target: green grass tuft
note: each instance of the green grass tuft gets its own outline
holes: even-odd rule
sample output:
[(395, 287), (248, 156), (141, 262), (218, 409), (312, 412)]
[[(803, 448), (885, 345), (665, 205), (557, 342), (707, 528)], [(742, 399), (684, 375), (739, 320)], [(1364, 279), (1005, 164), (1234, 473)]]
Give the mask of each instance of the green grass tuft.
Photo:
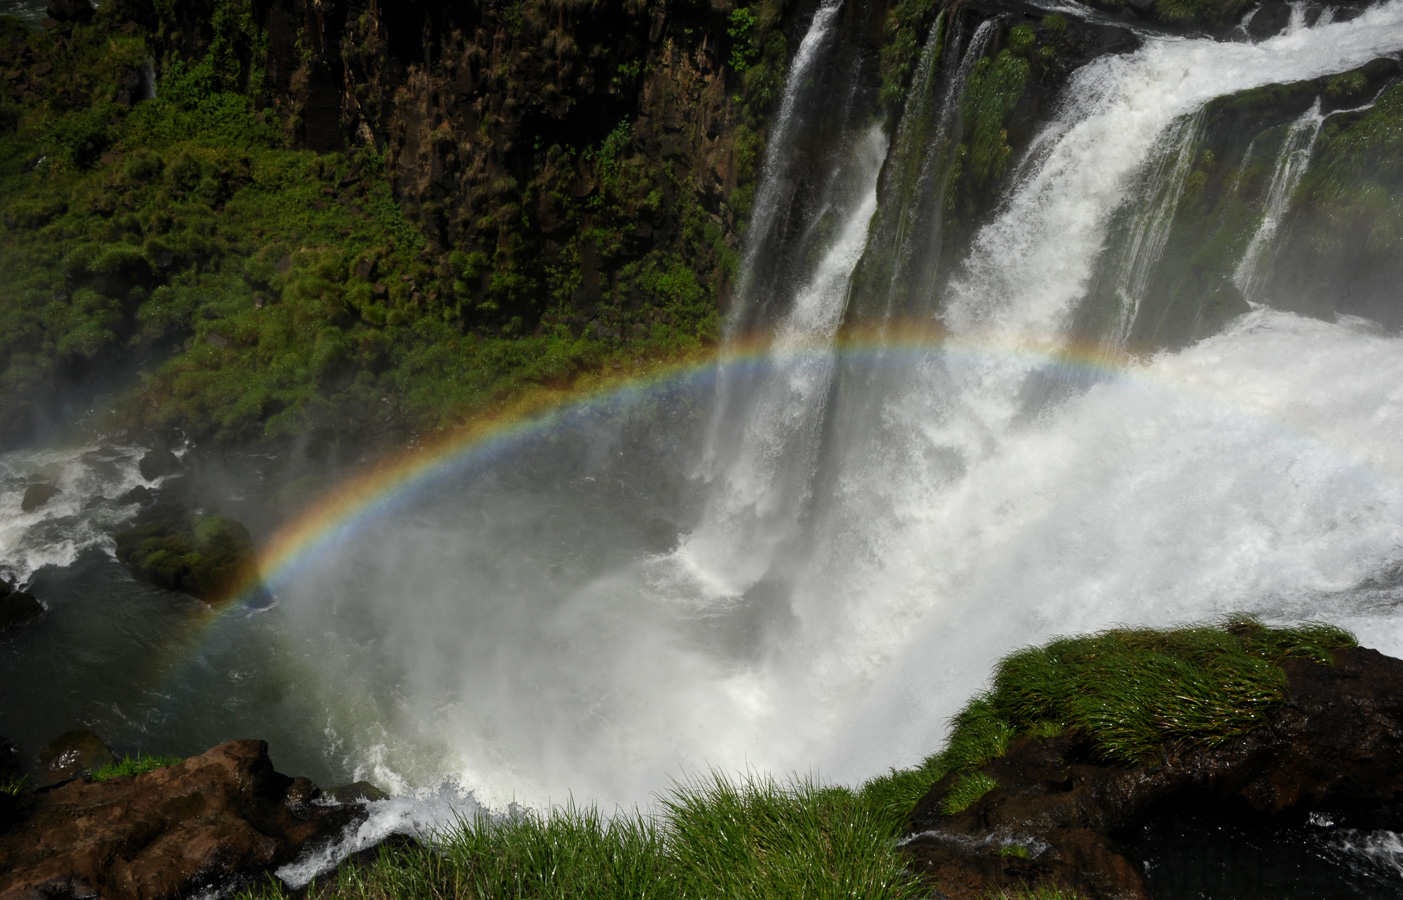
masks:
[(184, 761), (178, 757), (143, 755), (133, 756), (125, 756), (121, 759), (92, 773), (90, 777), (93, 781), (104, 782), (120, 777), (134, 777), (141, 774), (174, 765)]
[(26, 775), (17, 775), (0, 781), (0, 794), (11, 796), (16, 796), (22, 792), (28, 785), (30, 778)]
[(957, 777), (941, 802), (940, 811), (943, 815), (950, 816), (966, 810), (985, 795), (997, 787), (997, 780), (981, 772), (969, 772)]

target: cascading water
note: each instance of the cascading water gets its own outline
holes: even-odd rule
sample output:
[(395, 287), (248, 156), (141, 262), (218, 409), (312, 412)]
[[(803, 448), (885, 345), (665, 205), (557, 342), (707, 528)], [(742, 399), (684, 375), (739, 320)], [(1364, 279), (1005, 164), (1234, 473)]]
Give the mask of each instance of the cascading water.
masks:
[(1254, 304), (1259, 302), (1265, 274), (1274, 259), (1275, 237), (1293, 195), (1309, 165), (1314, 144), (1324, 121), (1318, 98), (1316, 103), (1289, 128), (1278, 156), (1268, 192), (1265, 213), (1233, 275), (1233, 280), (1247, 302)]
[[(1339, 73), (1403, 49), (1403, 2), (1395, 0), (1347, 22), (1301, 27), (1259, 44), (1151, 37), (1138, 52), (1098, 58), (1079, 70), (965, 258), (939, 272), (914, 256), (939, 254), (945, 148), (958, 132), (960, 86), (992, 45), (985, 30), (941, 20), (946, 39), (925, 46), (911, 99), (889, 148), (859, 62), (842, 62), (838, 2), (821, 4), (795, 57), (764, 167), (729, 338), (738, 354), (718, 371), (714, 407), (695, 416), (696, 384), (651, 397), (645, 407), (564, 418), (499, 458), (479, 457), (457, 475), (346, 532), (276, 585), (273, 609), (232, 611), (208, 624), (150, 591), (128, 605), (163, 606), (162, 647), (117, 695), (98, 685), (84, 721), (118, 741), (176, 735), (191, 753), (233, 733), (270, 737), (280, 766), (332, 782), (364, 776), (404, 794), (454, 781), (492, 807), (578, 798), (644, 804), (673, 779), (700, 768), (806, 771), (852, 783), (938, 749), (950, 715), (980, 686), (997, 657), (1020, 645), (1121, 622), (1160, 624), (1246, 611), (1283, 619), (1325, 614), (1383, 650), (1403, 651), (1403, 446), (1403, 346), (1357, 323), (1326, 323), (1261, 307), (1190, 348), (1129, 361), (1124, 352), (1165, 241), (1206, 102), (1249, 87)], [(100, 633), (117, 613), (54, 593), (54, 621)], [(1050, 369), (1081, 378), (1075, 391), (1034, 390)], [(18, 683), (33, 657), (0, 658), (0, 685)], [(1118, 303), (1112, 316), (1087, 313), (1109, 290)], [(657, 539), (658, 521), (681, 525), (681, 540)]]

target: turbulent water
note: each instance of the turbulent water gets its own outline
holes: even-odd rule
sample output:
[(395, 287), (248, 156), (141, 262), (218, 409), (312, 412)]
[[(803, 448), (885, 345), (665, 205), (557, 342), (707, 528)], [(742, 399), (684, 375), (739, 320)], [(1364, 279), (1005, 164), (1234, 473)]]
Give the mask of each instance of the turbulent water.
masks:
[[(1290, 130), (1272, 181), (1271, 199), (1238, 270), (1255, 309), (1185, 350), (1130, 357), (1126, 342), (1160, 253), (1206, 102), (1253, 86), (1342, 72), (1403, 48), (1403, 2), (1383, 5), (1350, 22), (1300, 27), (1260, 44), (1152, 37), (1139, 52), (1100, 58), (1077, 72), (994, 217), (955, 269), (936, 277), (927, 260), (939, 226), (919, 195), (898, 215), (878, 185), (884, 161), (910, 157), (916, 184), (936, 190), (939, 155), (874, 125), (854, 83), (846, 95), (812, 76), (839, 44), (836, 0), (820, 7), (796, 57), (770, 145), (731, 340), (747, 353), (632, 402), (582, 410), (516, 440), (508, 455), (471, 454), (392, 513), (366, 519), (273, 586), (275, 607), (210, 616), (194, 603), (130, 584), (100, 534), (131, 511), (113, 502), (82, 508), (96, 494), (115, 499), (135, 482), (133, 448), (5, 457), (7, 509), (33, 469), (55, 466), (63, 501), (39, 516), (0, 523), (9, 573), (44, 584), (49, 623), (6, 639), (0, 685), (33, 684), (25, 699), (6, 686), (9, 736), (38, 741), (83, 720), (122, 745), (171, 740), (188, 753), (230, 736), (268, 736), (280, 766), (332, 782), (367, 777), (406, 795), (455, 785), (488, 806), (581, 799), (638, 804), (698, 769), (800, 771), (851, 783), (938, 750), (950, 715), (983, 684), (995, 659), (1017, 646), (1119, 623), (1161, 625), (1246, 611), (1282, 621), (1324, 615), (1389, 653), (1403, 649), (1403, 343), (1362, 320), (1317, 321), (1274, 310), (1259, 271), (1270, 266), (1274, 232), (1321, 123), (1314, 109)], [(796, 252), (768, 271), (798, 158), (792, 144), (819, 102), (844, 117), (837, 149), (816, 174)], [(878, 298), (853, 274), (892, 234), (903, 255)], [(914, 93), (941, 134), (957, 111), (923, 59)], [(961, 53), (939, 64), (944, 85), (965, 77), (988, 32), (958, 38)], [(1087, 332), (1084, 304), (1113, 295), (1115, 309)], [(1115, 221), (1131, 222), (1123, 250), (1107, 251)], [(867, 326), (868, 341), (840, 342), (844, 324)], [(387, 817), (443, 810), (399, 802)]]

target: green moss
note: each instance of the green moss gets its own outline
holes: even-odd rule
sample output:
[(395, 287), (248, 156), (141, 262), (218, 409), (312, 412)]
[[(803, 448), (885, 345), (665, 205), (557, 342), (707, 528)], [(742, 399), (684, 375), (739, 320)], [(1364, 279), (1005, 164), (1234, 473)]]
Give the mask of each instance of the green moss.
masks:
[(136, 577), (161, 587), (209, 600), (221, 599), (248, 576), (253, 566), (253, 544), (248, 532), (240, 523), (222, 516), (197, 516), (188, 524), (158, 513), (115, 535), (118, 558), (129, 566)]
[(89, 776), (93, 781), (104, 782), (120, 777), (132, 777), (174, 765), (184, 761), (178, 757), (143, 755), (134, 756), (125, 755), (113, 764), (100, 768)]
[(1217, 24), (1235, 20), (1241, 16), (1250, 5), (1250, 0), (1157, 0), (1154, 9), (1156, 17), (1163, 21), (1174, 23), (1202, 23)]

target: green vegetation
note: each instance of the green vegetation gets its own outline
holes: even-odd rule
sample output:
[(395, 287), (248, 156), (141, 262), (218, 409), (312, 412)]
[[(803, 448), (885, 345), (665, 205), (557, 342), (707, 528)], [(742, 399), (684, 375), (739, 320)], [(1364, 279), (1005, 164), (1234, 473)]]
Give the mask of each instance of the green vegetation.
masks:
[(134, 757), (126, 755), (116, 762), (91, 773), (90, 778), (94, 781), (103, 782), (120, 777), (133, 777), (148, 772), (178, 764), (183, 761), (180, 757), (154, 756), (142, 754)]
[(180, 591), (210, 601), (224, 599), (252, 570), (254, 559), (253, 543), (247, 529), (237, 521), (217, 515), (196, 516), (188, 524), (159, 515), (139, 520), (133, 527), (115, 535), (117, 557), (127, 563), (138, 578), (169, 590)]
[(970, 807), (985, 795), (997, 787), (997, 781), (984, 773), (972, 772), (958, 776), (941, 802), (939, 811), (944, 815), (949, 816), (957, 814)]
[(16, 775), (0, 780), (0, 795), (4, 795), (13, 797), (23, 792), (29, 783), (29, 778), (25, 775)]
[(1013, 735), (1071, 730), (1087, 741), (1094, 755), (1109, 762), (1131, 765), (1154, 763), (1162, 746), (1209, 747), (1221, 745), (1259, 726), (1284, 699), (1286, 677), (1280, 663), (1292, 657), (1332, 665), (1333, 651), (1356, 645), (1351, 635), (1330, 625), (1314, 624), (1275, 630), (1249, 618), (1235, 618), (1222, 627), (1204, 626), (1168, 630), (1118, 629), (1091, 636), (1064, 639), (1012, 654), (998, 665), (990, 691), (974, 699), (958, 716), (942, 762), (950, 771), (969, 772), (1004, 753)]
[[(338, 872), (333, 883), (313, 889), (312, 896), (356, 898), (460, 897), (622, 900), (626, 898), (873, 898), (916, 898), (926, 893), (915, 877), (905, 871), (894, 837), (898, 826), (865, 793), (803, 781), (785, 785), (760, 777), (741, 784), (720, 776), (680, 785), (662, 800), (662, 813), (656, 820), (622, 814), (606, 821), (592, 808), (564, 807), (543, 815), (528, 812), (503, 822), (473, 821), (439, 837), (436, 848), (383, 849), (376, 858)], [(280, 898), (288, 896), (279, 886), (269, 885), (243, 893), (245, 898)]]
[[(124, 30), (102, 12), (93, 23), (32, 35), (5, 18), (0, 33), (23, 71), (52, 67), (21, 100), (0, 99), (0, 271), (0, 436), (21, 432), (32, 408), (64, 386), (95, 385), (120, 392), (116, 424), (181, 430), (195, 440), (226, 443), (307, 434), (377, 436), (454, 426), (475, 412), (594, 373), (630, 370), (702, 351), (719, 336), (718, 288), (738, 261), (734, 240), (754, 193), (765, 116), (781, 90), (787, 50), (779, 22), (785, 0), (762, 0), (728, 14), (737, 120), (735, 166), (739, 187), (721, 216), (700, 207), (698, 173), (652, 147), (637, 113), (622, 115), (604, 138), (573, 141), (559, 133), (517, 135), (530, 179), (499, 176), (452, 209), (436, 202), (401, 205), (387, 153), (377, 144), (324, 155), (297, 148), (301, 114), (271, 96), (263, 66), (268, 44), (246, 0), (216, 0), (211, 41), (197, 58), (181, 57), (172, 11), (158, 2), (156, 31)], [(558, 56), (581, 55), (543, 0), (483, 12), (489, 19), (514, 13), (523, 46), (549, 39)], [(652, 59), (607, 48), (609, 77), (639, 96)], [(150, 54), (159, 60), (157, 97), (143, 102), (131, 90)], [(509, 70), (491, 71), (492, 88), (511, 96), (530, 87)], [(684, 130), (675, 147), (700, 147), (701, 136)], [(431, 136), (441, 145), (457, 138), (446, 125)], [(672, 85), (655, 102), (681, 103)], [(646, 23), (652, 14), (641, 4), (629, 14)], [(448, 229), (449, 216), (477, 210)]]
[(1200, 23), (1217, 24), (1237, 21), (1251, 4), (1251, 0), (1157, 0), (1154, 7), (1155, 17), (1161, 21), (1178, 24)]
[(919, 37), (932, 27), (935, 7), (935, 0), (901, 0), (889, 9), (884, 25), (884, 41), (880, 54), (882, 81), (880, 96), (883, 105), (889, 110), (900, 110), (905, 102), (906, 90), (921, 52)]
[[(1395, 85), (1383, 91), (1368, 112), (1338, 124), (1333, 120), (1324, 127), (1318, 141), (1317, 160), (1304, 179), (1298, 196), (1309, 226), (1310, 257), (1316, 261), (1343, 254), (1353, 258), (1359, 255), (1378, 261), (1396, 259), (1403, 244), (1403, 154), (1396, 152), (1403, 133), (1403, 85)], [(1352, 93), (1362, 90), (1351, 77), (1362, 73), (1348, 73), (1331, 80), (1330, 85), (1341, 84)]]

